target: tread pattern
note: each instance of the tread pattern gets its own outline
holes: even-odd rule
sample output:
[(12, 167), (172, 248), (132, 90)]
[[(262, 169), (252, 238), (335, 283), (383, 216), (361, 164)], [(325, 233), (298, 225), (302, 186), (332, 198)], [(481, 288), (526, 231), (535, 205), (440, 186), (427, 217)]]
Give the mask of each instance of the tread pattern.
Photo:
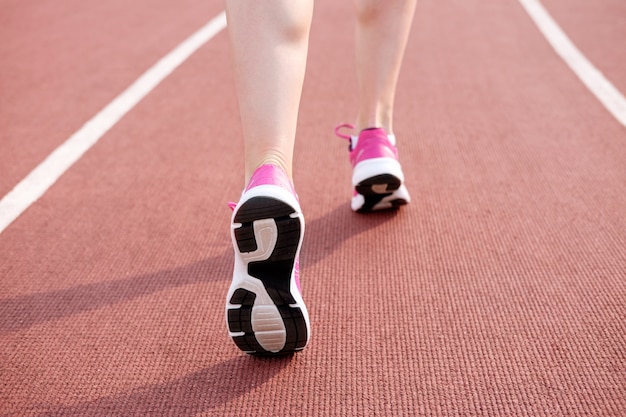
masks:
[(255, 337), (252, 322), (252, 311), (256, 297), (254, 293), (241, 287), (235, 290), (229, 302), (240, 307), (229, 309), (227, 316), (229, 331), (244, 334), (232, 338), (239, 348), (245, 352), (265, 355), (288, 353), (303, 349), (308, 339), (308, 329), (302, 308), (292, 307), (296, 302), (290, 290), (291, 276), (302, 231), (301, 219), (290, 217), (296, 210), (288, 204), (272, 197), (253, 197), (242, 205), (235, 215), (234, 221), (243, 225), (234, 231), (238, 250), (242, 253), (255, 251), (257, 247), (253, 226), (254, 220), (271, 219), (275, 220), (278, 234), (276, 244), (268, 259), (261, 261), (253, 261), (248, 264), (248, 274), (262, 282), (270, 298), (280, 313), (286, 332), (285, 346), (278, 352), (270, 352), (264, 349)]
[[(375, 206), (385, 198), (391, 196), (393, 192), (399, 189), (402, 183), (400, 179), (393, 175), (389, 174), (381, 174), (366, 179), (360, 182), (355, 187), (356, 192), (362, 195), (365, 201), (363, 205), (357, 212), (369, 212), (373, 211)], [(394, 200), (390, 201), (392, 210), (408, 203), (402, 197)], [(381, 193), (379, 190), (386, 185), (385, 192)]]

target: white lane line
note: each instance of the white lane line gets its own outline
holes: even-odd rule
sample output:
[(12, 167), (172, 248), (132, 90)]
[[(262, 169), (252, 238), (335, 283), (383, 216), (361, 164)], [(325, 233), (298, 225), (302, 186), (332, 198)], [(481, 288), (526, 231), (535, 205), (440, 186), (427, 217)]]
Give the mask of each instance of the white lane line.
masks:
[(538, 0), (518, 0), (522, 5), (557, 53), (604, 106), (622, 125), (626, 127), (626, 99), (597, 68), (593, 66), (571, 41), (549, 14)]
[(130, 86), (57, 148), (6, 195), (0, 201), (0, 234), (31, 205), (36, 201), (88, 150), (127, 113), (158, 85), (162, 81), (198, 49), (226, 27), (226, 12), (222, 12), (165, 56), (143, 74)]

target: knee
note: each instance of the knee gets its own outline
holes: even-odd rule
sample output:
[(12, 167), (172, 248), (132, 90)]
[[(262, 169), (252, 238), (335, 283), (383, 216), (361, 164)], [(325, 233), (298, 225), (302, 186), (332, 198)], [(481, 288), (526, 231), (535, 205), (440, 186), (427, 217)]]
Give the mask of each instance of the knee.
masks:
[(283, 38), (292, 42), (298, 42), (305, 41), (308, 37), (310, 29), (312, 10), (309, 10), (305, 7), (292, 7), (287, 10), (284, 10), (277, 15), (278, 23), (277, 28), (281, 31)]

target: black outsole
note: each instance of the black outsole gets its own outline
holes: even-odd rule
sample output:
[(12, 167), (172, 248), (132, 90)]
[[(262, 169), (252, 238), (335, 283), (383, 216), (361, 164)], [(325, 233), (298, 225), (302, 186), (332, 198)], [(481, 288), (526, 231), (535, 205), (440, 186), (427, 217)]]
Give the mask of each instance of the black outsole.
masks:
[(383, 199), (375, 199), (366, 197), (364, 205), (355, 212), (360, 213), (369, 213), (381, 211), (386, 210), (396, 210), (405, 205), (409, 203), (404, 199), (399, 198), (395, 200), (390, 201), (391, 206), (387, 208), (374, 210), (373, 208)]
[(253, 197), (244, 203), (235, 214), (234, 222), (243, 225), (234, 231), (238, 249), (241, 253), (254, 252), (258, 248), (252, 222), (264, 219), (274, 219), (278, 234), (275, 247), (269, 258), (263, 261), (249, 262), (247, 274), (261, 281), (281, 316), (286, 332), (285, 346), (278, 352), (270, 352), (263, 348), (255, 337), (252, 325), (252, 311), (256, 295), (251, 291), (241, 288), (235, 290), (228, 303), (242, 307), (227, 310), (227, 319), (229, 330), (234, 333), (244, 333), (243, 335), (233, 337), (235, 344), (242, 350), (248, 353), (263, 355), (285, 354), (300, 350), (306, 345), (308, 338), (308, 329), (301, 307), (291, 307), (296, 301), (290, 291), (291, 276), (302, 231), (301, 219), (290, 217), (296, 210), (288, 204), (272, 197)]
[[(355, 187), (356, 191), (360, 194), (366, 196), (372, 195), (381, 196), (379, 195), (386, 196), (391, 194), (395, 191), (400, 188), (402, 181), (397, 177), (393, 175), (389, 174), (381, 174), (366, 179), (359, 182)], [(380, 186), (385, 184), (387, 193), (382, 194), (378, 192), (373, 189), (374, 186)]]
[[(389, 174), (383, 174), (368, 178), (360, 182), (355, 187), (356, 192), (362, 195), (365, 201), (363, 205), (357, 212), (362, 213), (366, 213), (374, 211), (373, 208), (385, 198), (393, 194), (393, 192), (399, 189), (403, 182), (396, 176)], [(396, 209), (403, 205), (407, 204), (407, 200), (400, 198), (390, 201), (391, 207), (388, 209)], [(384, 185), (386, 186), (386, 193), (381, 193), (374, 188), (379, 187)]]

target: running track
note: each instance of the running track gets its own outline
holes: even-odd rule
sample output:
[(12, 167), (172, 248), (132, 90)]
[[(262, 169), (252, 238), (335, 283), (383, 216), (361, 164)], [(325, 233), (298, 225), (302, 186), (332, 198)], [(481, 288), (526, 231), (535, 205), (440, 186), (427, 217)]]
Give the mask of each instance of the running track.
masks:
[[(349, 166), (344, 143), (331, 135), (334, 124), (352, 119), (355, 109), (350, 2), (317, 1), (311, 39), (310, 58), (299, 124), (295, 178), (308, 223), (301, 262), (304, 294), (312, 319), (313, 337), (307, 350), (291, 358), (266, 360), (242, 355), (227, 338), (223, 308), (232, 266), (227, 200), (236, 200), (242, 187), (241, 137), (230, 70), (228, 38), (223, 30), (191, 56), (97, 142), (39, 199), (0, 234), (0, 416), (626, 416), (626, 129), (598, 101), (553, 50), (517, 0), (420, 0), (397, 99), (396, 130), (413, 203), (399, 212), (362, 216), (349, 212)], [(222, 2), (189, 0), (32, 1), (0, 0), (0, 196), (6, 195), (44, 159), (168, 52), (222, 11)], [(626, 92), (626, 4), (621, 0), (542, 0), (545, 7), (582, 52), (620, 92)]]

